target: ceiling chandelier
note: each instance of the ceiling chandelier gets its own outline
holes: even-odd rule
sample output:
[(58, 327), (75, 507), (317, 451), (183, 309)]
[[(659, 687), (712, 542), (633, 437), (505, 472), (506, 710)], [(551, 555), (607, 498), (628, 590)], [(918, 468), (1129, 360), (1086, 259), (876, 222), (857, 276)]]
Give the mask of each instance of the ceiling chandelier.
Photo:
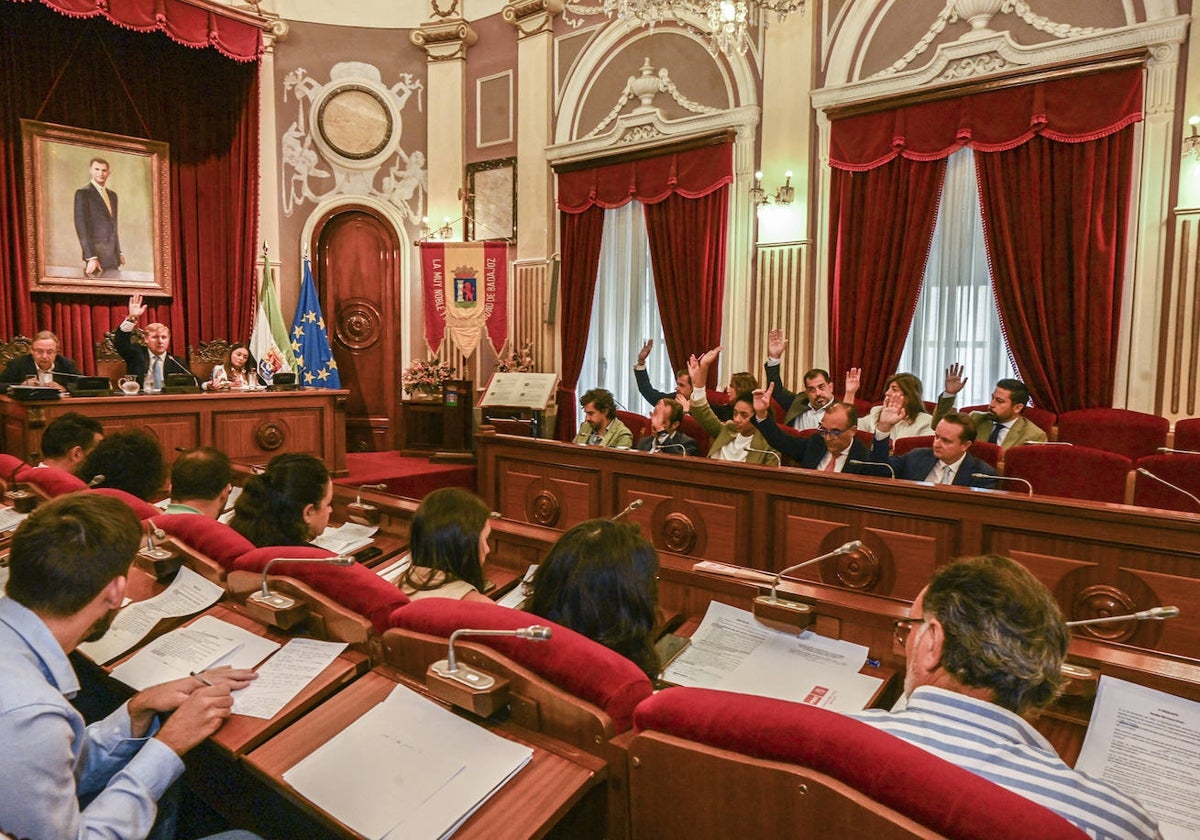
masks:
[(782, 21), (791, 13), (798, 10), (803, 11), (806, 0), (603, 0), (603, 12), (609, 16), (651, 27), (671, 19), (687, 27), (696, 17), (706, 22), (710, 53), (722, 52), (728, 56), (745, 54), (750, 44), (749, 29), (768, 26), (772, 14), (775, 21)]

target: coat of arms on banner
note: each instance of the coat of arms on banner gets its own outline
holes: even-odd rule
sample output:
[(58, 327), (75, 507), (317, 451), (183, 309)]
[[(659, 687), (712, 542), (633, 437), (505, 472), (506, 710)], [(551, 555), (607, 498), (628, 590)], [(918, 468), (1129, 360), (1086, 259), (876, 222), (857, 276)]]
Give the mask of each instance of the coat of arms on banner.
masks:
[(425, 298), (425, 323), (427, 343), (432, 353), (438, 353), (446, 331), (450, 331), (456, 345), (465, 353), (470, 353), (477, 347), (485, 328), (493, 350), (501, 347), (507, 339), (507, 244), (487, 242), (454, 243), (450, 242), (426, 242), (421, 245)]

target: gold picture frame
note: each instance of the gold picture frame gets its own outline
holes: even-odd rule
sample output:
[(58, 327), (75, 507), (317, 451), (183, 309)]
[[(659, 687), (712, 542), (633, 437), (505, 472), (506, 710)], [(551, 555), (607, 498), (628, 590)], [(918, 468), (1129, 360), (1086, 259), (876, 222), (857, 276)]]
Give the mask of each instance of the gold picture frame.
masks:
[[(25, 213), (29, 283), (32, 292), (129, 295), (134, 292), (158, 297), (172, 296), (170, 208), (169, 199), (169, 147), (167, 143), (21, 119), (25, 170)], [(94, 186), (93, 169), (107, 169), (104, 195)], [(89, 264), (88, 255), (97, 259)]]

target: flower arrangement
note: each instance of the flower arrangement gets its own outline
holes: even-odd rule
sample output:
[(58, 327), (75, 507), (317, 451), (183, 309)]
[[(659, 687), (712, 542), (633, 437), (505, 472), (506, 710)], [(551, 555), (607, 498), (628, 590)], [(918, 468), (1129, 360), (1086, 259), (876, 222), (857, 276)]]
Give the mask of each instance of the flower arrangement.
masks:
[(447, 362), (434, 358), (424, 360), (414, 360), (404, 369), (401, 379), (402, 389), (407, 393), (420, 392), (424, 394), (432, 394), (441, 390), (444, 382), (450, 379), (453, 374), (451, 367)]
[(510, 372), (535, 372), (535, 364), (532, 353), (532, 340), (527, 340), (519, 350), (515, 349), (510, 342), (506, 342), (499, 355), (496, 366), (497, 372), (505, 373)]

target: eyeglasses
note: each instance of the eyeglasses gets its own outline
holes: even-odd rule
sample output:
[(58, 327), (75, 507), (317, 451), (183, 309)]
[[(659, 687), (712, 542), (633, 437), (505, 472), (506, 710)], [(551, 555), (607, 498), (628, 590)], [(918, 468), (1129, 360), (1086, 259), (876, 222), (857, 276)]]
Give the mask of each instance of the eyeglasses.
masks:
[(911, 632), (915, 626), (926, 621), (926, 618), (907, 618), (893, 621), (893, 630), (895, 639), (900, 646), (904, 646)]
[(847, 431), (847, 429), (826, 429), (828, 428), (817, 426), (816, 433), (826, 438), (839, 436)]

